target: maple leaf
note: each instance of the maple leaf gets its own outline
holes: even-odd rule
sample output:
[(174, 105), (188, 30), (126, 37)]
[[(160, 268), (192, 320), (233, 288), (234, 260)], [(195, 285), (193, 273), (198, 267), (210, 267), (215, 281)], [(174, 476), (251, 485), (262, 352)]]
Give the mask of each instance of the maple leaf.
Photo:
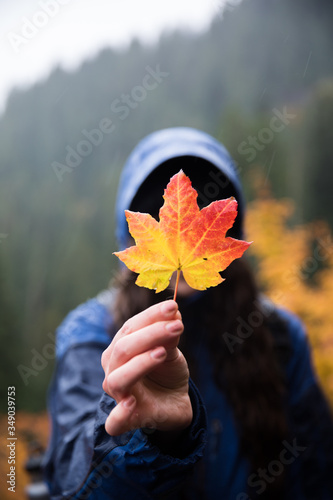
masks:
[(136, 281), (137, 285), (153, 289), (160, 292), (167, 288), (172, 274), (177, 270), (177, 285), (181, 270), (185, 280), (191, 288), (202, 290), (215, 286), (225, 280), (218, 274), (225, 269), (235, 259), (241, 257), (251, 243), (225, 236), (227, 231), (233, 224), (237, 214), (237, 201), (232, 197), (227, 199), (215, 201), (208, 206), (200, 210), (197, 203), (197, 192), (192, 186), (189, 179), (182, 170), (172, 177), (164, 193), (164, 203), (159, 212), (159, 222), (149, 214), (129, 211), (125, 211), (130, 233), (134, 238), (136, 245), (119, 252), (114, 253), (128, 268), (139, 275)]

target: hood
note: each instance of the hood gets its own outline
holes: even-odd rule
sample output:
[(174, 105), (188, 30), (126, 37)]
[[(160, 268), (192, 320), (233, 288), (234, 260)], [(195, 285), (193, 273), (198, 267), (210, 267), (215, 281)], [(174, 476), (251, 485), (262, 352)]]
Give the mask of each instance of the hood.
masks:
[(152, 133), (139, 142), (128, 158), (121, 174), (117, 196), (116, 207), (116, 234), (120, 251), (125, 249), (128, 244), (128, 227), (124, 211), (129, 209), (132, 201), (143, 182), (157, 167), (166, 161), (184, 156), (190, 156), (199, 158), (209, 162), (222, 172), (232, 185), (238, 204), (238, 220), (241, 236), (242, 232), (244, 212), (244, 200), (241, 185), (236, 172), (233, 160), (223, 145), (211, 136), (195, 129), (184, 127), (177, 127), (162, 130)]

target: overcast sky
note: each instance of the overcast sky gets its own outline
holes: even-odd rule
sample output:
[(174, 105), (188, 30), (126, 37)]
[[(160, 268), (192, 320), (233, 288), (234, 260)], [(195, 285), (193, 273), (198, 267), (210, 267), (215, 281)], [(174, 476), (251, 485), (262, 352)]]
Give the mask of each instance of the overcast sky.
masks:
[(75, 68), (85, 59), (93, 56), (104, 46), (126, 46), (134, 36), (149, 42), (156, 40), (162, 31), (182, 27), (198, 31), (206, 29), (214, 15), (221, 15), (225, 4), (230, 8), (236, 8), (241, 0), (169, 0), (165, 1), (147, 0), (0, 0), (0, 45), (1, 67), (0, 90), (0, 111), (2, 111), (8, 94), (13, 87), (30, 85), (36, 81), (47, 77), (52, 69), (59, 64), (65, 68)]

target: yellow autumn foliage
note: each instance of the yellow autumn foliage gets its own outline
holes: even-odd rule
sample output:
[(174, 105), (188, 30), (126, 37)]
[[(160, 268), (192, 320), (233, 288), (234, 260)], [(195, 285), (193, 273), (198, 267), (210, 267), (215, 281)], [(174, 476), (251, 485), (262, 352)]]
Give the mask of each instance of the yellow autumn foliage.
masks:
[[(32, 481), (25, 469), (26, 462), (31, 452), (31, 445), (36, 441), (45, 449), (48, 440), (49, 428), (49, 421), (46, 413), (34, 414), (23, 412), (16, 412), (15, 430), (16, 443), (15, 450), (15, 469), (16, 483), (15, 492), (8, 491), (7, 476), (10, 470), (10, 466), (8, 463), (8, 449), (5, 445), (0, 448), (0, 468), (3, 479), (0, 483), (0, 496), (1, 500), (9, 500), (15, 498), (21, 500), (27, 499), (25, 488)], [(0, 420), (0, 434), (2, 437), (2, 443), (8, 442), (7, 421), (7, 415), (1, 415)]]
[(333, 404), (333, 248), (333, 241), (330, 229), (324, 222), (311, 223), (295, 226), (291, 226), (289, 222), (295, 208), (292, 201), (288, 199), (278, 200), (266, 196), (250, 204), (247, 216), (247, 230), (248, 236), (254, 242), (248, 251), (257, 259), (257, 278), (266, 295), (277, 304), (287, 308), (297, 314), (305, 324), (313, 352), (314, 364), (322, 386), (332, 406)]

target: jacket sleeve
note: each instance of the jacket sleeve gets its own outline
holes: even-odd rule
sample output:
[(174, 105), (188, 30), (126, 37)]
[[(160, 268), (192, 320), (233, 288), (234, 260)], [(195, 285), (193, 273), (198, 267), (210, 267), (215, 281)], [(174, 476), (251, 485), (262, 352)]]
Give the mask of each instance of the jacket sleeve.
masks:
[(289, 315), (288, 320), (292, 343), (292, 355), (287, 369), (291, 435), (289, 447), (295, 459), (291, 467), (286, 472), (301, 479), (295, 482), (291, 476), (289, 483), (298, 486), (299, 491), (290, 492), (292, 498), (328, 500), (333, 498), (333, 426), (331, 410), (319, 383), (312, 364), (311, 353), (305, 330), (301, 322), (294, 315)]
[(103, 392), (102, 385), (104, 375), (101, 365), (101, 354), (110, 342), (110, 338), (107, 333), (109, 314), (104, 306), (95, 301), (89, 301), (84, 307), (71, 314), (57, 331), (58, 360), (49, 393), (49, 411), (52, 422), (52, 433), (45, 460), (45, 477), (48, 484), (52, 499), (69, 498), (86, 499), (120, 499), (124, 494), (128, 498), (146, 499), (151, 498), (166, 498), (170, 494), (172, 498), (177, 498), (177, 493), (191, 473), (195, 464), (202, 456), (205, 442), (206, 424), (206, 417), (199, 393), (194, 385), (190, 383), (190, 395), (193, 407), (194, 417), (191, 425), (183, 434), (172, 454), (166, 454), (158, 444), (158, 432), (151, 434), (141, 429), (115, 437), (109, 436), (106, 432), (104, 426), (106, 418), (116, 403), (113, 399)]

